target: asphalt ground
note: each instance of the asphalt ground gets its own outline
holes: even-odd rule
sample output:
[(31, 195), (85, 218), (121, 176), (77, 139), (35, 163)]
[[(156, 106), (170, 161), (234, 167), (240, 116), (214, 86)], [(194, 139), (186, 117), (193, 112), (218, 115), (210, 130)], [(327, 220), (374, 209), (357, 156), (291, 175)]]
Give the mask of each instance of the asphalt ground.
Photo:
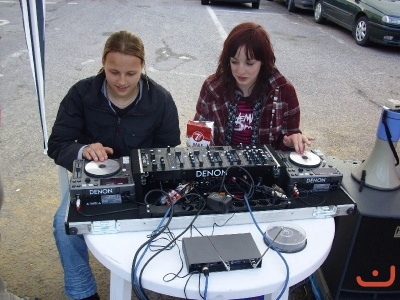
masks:
[[(305, 134), (317, 138), (312, 147), (344, 160), (362, 160), (368, 156), (376, 138), (376, 130), (382, 107), (387, 99), (400, 99), (399, 49), (377, 45), (367, 48), (357, 46), (349, 32), (332, 24), (316, 25), (310, 12), (289, 13), (282, 3), (262, 0), (258, 10), (251, 9), (249, 5), (221, 4), (202, 6), (199, 0), (170, 0), (130, 1), (126, 0), (68, 1), (55, 0), (46, 2), (46, 89), (45, 106), (47, 131), (50, 132), (60, 102), (70, 86), (78, 80), (97, 73), (101, 65), (101, 55), (104, 43), (111, 32), (123, 29), (131, 30), (142, 36), (146, 49), (146, 73), (170, 90), (178, 106), (183, 143), (185, 143), (186, 122), (193, 117), (195, 105), (201, 85), (206, 76), (215, 71), (216, 63), (225, 35), (238, 23), (250, 20), (263, 24), (270, 34), (276, 54), (278, 68), (296, 87), (302, 110), (302, 128)], [(6, 202), (0, 216), (0, 226), (2, 238), (0, 253), (0, 273), (7, 283), (9, 289), (19, 295), (39, 296), (44, 300), (63, 299), (62, 272), (52, 233), (52, 219), (59, 202), (57, 170), (53, 162), (44, 154), (37, 100), (24, 34), (20, 9), (18, 1), (0, 1), (0, 105), (1, 111), (0, 144), (0, 169), (5, 187)], [(109, 292), (109, 272), (93, 258), (91, 262), (98, 282), (100, 297), (107, 300)]]

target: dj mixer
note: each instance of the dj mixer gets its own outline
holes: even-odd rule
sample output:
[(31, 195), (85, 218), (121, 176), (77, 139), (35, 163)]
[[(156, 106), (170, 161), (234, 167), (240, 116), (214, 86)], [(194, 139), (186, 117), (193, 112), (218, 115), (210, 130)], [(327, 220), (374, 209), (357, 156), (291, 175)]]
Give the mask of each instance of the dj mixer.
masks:
[(273, 150), (268, 145), (262, 145), (258, 146), (253, 146), (239, 147), (224, 146), (201, 148), (203, 147), (189, 147), (146, 149), (139, 149), (133, 150), (131, 155), (132, 161), (132, 168), (134, 180), (138, 183), (136, 186), (136, 194), (139, 198), (144, 196), (144, 191), (148, 191), (148, 187), (155, 183), (172, 183), (173, 185), (183, 181), (193, 181), (196, 187), (211, 187), (221, 182), (222, 179), (227, 176), (243, 176), (247, 174), (256, 180), (262, 178), (271, 182), (275, 179), (279, 178), (281, 170), (281, 166), (273, 154)]
[(257, 212), (300, 209), (312, 207), (319, 209), (311, 211), (311, 215), (333, 215), (338, 213), (337, 204), (354, 207), (353, 203), (341, 188), (342, 174), (332, 164), (327, 162), (325, 155), (321, 151), (315, 150), (307, 151), (302, 155), (293, 152), (275, 151), (268, 144), (255, 146), (243, 146), (188, 147), (133, 149), (130, 156), (99, 162), (75, 160), (70, 186), (71, 205), (69, 209), (67, 229), (82, 223), (104, 222), (104, 220), (132, 219), (137, 220), (163, 217), (173, 205), (173, 216), (210, 215), (232, 213)]

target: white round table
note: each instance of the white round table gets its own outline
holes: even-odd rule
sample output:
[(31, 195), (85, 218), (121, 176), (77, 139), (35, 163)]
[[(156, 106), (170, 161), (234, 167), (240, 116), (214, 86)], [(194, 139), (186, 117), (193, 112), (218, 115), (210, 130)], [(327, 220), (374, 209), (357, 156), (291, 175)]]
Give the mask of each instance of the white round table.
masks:
[[(207, 299), (234, 299), (265, 295), (265, 299), (277, 299), (278, 295), (282, 293), (287, 272), (283, 261), (275, 251), (269, 249), (263, 258), (262, 268), (217, 272), (211, 272), (209, 276)], [(89, 249), (92, 253), (104, 266), (110, 270), (110, 300), (130, 300), (132, 291), (131, 286), (131, 269), (134, 256), (138, 248), (146, 241), (150, 231), (127, 232), (112, 234), (88, 234), (84, 236)], [(264, 231), (271, 224), (294, 224), (304, 229), (307, 237), (307, 245), (302, 251), (295, 253), (282, 254), (289, 267), (289, 279), (287, 287), (283, 292), (281, 299), (288, 299), (288, 288), (313, 274), (321, 265), (329, 253), (335, 233), (334, 219), (329, 217), (325, 219), (311, 219), (265, 223), (259, 223), (259, 227)], [(162, 278), (168, 273), (177, 273), (183, 264), (182, 276), (188, 273), (185, 263), (182, 250), (180, 258), (177, 246), (174, 249), (161, 253), (152, 260), (143, 272), (142, 281), (144, 288), (159, 293), (176, 297), (185, 298), (184, 289), (187, 279), (176, 278), (166, 283)], [(198, 228), (203, 235), (218, 235), (250, 232), (261, 254), (268, 248), (264, 242), (263, 237), (254, 224), (245, 224), (219, 227), (215, 227), (213, 233), (212, 226)], [(198, 275), (193, 275), (186, 287), (186, 296), (191, 299), (200, 299)], [(200, 291), (204, 296), (205, 277), (201, 275)], [(147, 251), (143, 259), (144, 263), (154, 252)], [(184, 229), (176, 229), (171, 231), (176, 235), (180, 234)], [(199, 236), (198, 231), (192, 230), (192, 236)], [(188, 230), (183, 237), (191, 236)], [(182, 249), (180, 240), (177, 245)]]

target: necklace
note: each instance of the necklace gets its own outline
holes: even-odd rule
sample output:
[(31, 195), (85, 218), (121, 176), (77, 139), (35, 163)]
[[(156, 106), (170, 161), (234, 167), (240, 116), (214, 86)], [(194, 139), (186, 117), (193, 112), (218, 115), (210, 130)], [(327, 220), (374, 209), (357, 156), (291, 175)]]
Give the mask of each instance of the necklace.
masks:
[(123, 109), (127, 107), (133, 103), (136, 99), (139, 93), (139, 82), (135, 87), (132, 98), (127, 102), (122, 104), (116, 102), (118, 102), (115, 98), (114, 100), (111, 92), (110, 94), (110, 90), (108, 86), (107, 87), (107, 96), (110, 102), (117, 107), (121, 109)]

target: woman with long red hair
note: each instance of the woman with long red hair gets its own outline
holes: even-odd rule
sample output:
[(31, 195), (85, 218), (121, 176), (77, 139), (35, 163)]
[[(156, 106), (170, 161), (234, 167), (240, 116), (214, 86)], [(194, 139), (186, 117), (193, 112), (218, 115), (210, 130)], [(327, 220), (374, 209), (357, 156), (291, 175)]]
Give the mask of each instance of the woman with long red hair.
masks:
[(275, 56), (269, 36), (261, 25), (251, 22), (247, 22), (236, 25), (225, 40), (220, 56), (216, 72), (208, 77), (203, 84), (198, 100), (194, 120), (214, 122), (214, 130), (213, 141), (214, 145), (243, 145), (270, 144), (276, 149), (287, 150), (292, 149), (301, 154), (314, 138), (305, 138), (300, 129), (300, 108), (296, 92), (293, 85), (280, 73), (275, 64)]

